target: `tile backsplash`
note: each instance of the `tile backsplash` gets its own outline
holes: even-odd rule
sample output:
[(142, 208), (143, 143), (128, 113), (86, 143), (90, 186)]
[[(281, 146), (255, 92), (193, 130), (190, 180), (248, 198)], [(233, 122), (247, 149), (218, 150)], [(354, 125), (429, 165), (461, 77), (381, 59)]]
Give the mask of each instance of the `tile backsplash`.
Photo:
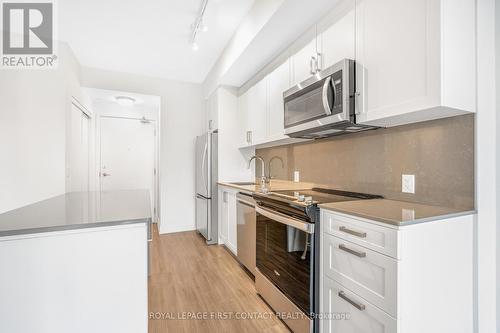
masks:
[[(271, 174), (274, 178), (293, 181), (294, 171), (300, 171), (300, 181), (313, 183), (317, 186), (383, 195), (389, 199), (401, 200), (462, 209), (474, 209), (474, 115), (465, 115), (390, 128), (277, 147), (258, 149), (256, 153), (264, 158), (267, 163), (274, 156), (280, 157), (284, 163), (283, 169), (279, 159), (274, 159), (271, 166)], [(401, 193), (402, 174), (415, 174), (415, 194)], [(260, 175), (260, 164), (256, 163), (256, 174)]]

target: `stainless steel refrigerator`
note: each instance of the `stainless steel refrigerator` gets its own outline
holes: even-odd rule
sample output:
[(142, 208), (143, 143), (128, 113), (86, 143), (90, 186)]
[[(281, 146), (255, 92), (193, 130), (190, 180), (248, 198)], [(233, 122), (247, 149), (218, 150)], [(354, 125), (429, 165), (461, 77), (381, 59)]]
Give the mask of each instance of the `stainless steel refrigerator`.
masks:
[(218, 181), (217, 173), (218, 169), (217, 164), (217, 132), (208, 132), (196, 138), (196, 222), (196, 227), (199, 233), (204, 236), (208, 244), (216, 244), (218, 241), (218, 222), (217, 179)]

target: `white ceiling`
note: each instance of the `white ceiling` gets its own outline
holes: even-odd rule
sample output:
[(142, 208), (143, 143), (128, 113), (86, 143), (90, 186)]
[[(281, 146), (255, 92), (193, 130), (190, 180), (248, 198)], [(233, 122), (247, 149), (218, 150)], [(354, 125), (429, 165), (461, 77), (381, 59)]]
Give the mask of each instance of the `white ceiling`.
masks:
[(59, 22), (58, 31), (60, 39), (69, 43), (82, 66), (99, 68), (110, 70), (198, 83), (203, 81), (241, 21), (253, 4), (254, 0), (209, 0), (205, 15), (204, 23), (208, 26), (208, 32), (200, 32), (197, 41), (200, 50), (194, 52), (189, 44), (191, 28), (199, 10), (201, 0), (84, 0), (66, 0), (58, 2), (58, 14)]

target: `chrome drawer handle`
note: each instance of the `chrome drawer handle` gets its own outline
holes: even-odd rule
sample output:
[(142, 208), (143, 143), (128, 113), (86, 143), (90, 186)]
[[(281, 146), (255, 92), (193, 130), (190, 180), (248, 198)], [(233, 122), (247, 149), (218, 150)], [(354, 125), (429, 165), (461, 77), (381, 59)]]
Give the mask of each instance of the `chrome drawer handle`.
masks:
[(357, 308), (357, 309), (361, 311), (365, 310), (365, 305), (354, 301), (347, 297), (343, 291), (339, 291), (338, 294), (338, 296), (352, 305)]
[(366, 257), (366, 252), (358, 252), (354, 250), (347, 248), (345, 245), (341, 244), (338, 247), (339, 249), (354, 255), (358, 257), (362, 258)]
[(367, 235), (366, 232), (360, 232), (349, 229), (344, 226), (340, 226), (342, 227), (339, 227), (339, 231), (341, 231), (361, 238), (366, 238)]

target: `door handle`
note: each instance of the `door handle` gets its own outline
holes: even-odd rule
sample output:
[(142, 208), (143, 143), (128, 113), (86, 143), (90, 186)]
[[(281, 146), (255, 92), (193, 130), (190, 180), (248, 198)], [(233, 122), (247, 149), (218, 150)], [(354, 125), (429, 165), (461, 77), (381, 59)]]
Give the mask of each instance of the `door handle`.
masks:
[(351, 249), (347, 247), (343, 244), (341, 244), (337, 247), (341, 250), (354, 255), (358, 257), (362, 258), (366, 257), (366, 252), (359, 252)]
[(101, 174), (101, 176), (106, 177), (111, 176), (111, 174), (104, 172)]
[(344, 291), (339, 291), (338, 294), (338, 296), (349, 303), (355, 307), (359, 310), (362, 311), (366, 309), (365, 305), (354, 301), (348, 297), (346, 296)]
[(314, 55), (312, 57), (311, 55), (310, 62), (310, 74), (313, 75), (316, 73), (316, 69), (314, 67), (315, 62), (316, 64), (316, 59)]
[(208, 183), (206, 179), (204, 171), (205, 167), (205, 159), (208, 152), (208, 142), (205, 146), (202, 159), (202, 178), (204, 186), (208, 194)]
[(340, 226), (339, 229), (339, 231), (353, 235), (361, 238), (365, 238), (367, 237), (367, 233), (365, 232), (361, 232), (350, 229), (344, 226)]
[[(332, 79), (330, 75), (325, 81), (323, 86), (322, 93), (322, 99), (324, 108), (327, 115), (331, 115), (332, 114), (332, 110), (328, 100), (328, 90)], [(334, 84), (333, 86), (332, 84), (333, 90), (333, 101), (335, 102), (336, 89)]]

